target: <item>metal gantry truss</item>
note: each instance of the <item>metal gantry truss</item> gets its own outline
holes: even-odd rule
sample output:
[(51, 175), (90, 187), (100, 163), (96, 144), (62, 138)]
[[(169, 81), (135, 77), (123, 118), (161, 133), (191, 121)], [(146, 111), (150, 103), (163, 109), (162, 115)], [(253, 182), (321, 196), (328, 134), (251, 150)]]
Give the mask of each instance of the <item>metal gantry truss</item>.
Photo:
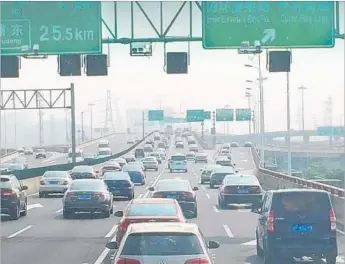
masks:
[(0, 110), (8, 110), (31, 109), (55, 109), (70, 108), (72, 107), (71, 96), (71, 87), (66, 89), (44, 89), (10, 90), (1, 90), (0, 103)]
[[(202, 15), (201, 10), (201, 1), (186, 1), (174, 2), (180, 5), (178, 9), (174, 14), (173, 18), (168, 20), (165, 10), (170, 9), (171, 12), (171, 2), (155, 1), (157, 4), (155, 15), (159, 14), (159, 22), (154, 22), (154, 18), (148, 14), (144, 7), (143, 1), (133, 1), (125, 3), (121, 2), (120, 4), (116, 2), (113, 3), (113, 12), (114, 26), (113, 31), (103, 17), (102, 21), (103, 25), (109, 35), (109, 38), (103, 38), (102, 42), (106, 44), (116, 43), (123, 44), (127, 44), (141, 42), (152, 42), (150, 43), (161, 42), (165, 43), (172, 42), (189, 42), (202, 41), (201, 22), (192, 22), (196, 14), (201, 18)], [(121, 5), (128, 4), (130, 8), (129, 12), (126, 11), (126, 15), (128, 14), (126, 21), (130, 20), (129, 36), (119, 36), (118, 31), (118, 26), (123, 24), (119, 23), (120, 11), (118, 5)], [(152, 36), (138, 37), (138, 30), (143, 25), (135, 25), (135, 16), (138, 14), (137, 9), (143, 15), (152, 29), (155, 33)], [(188, 33), (183, 36), (177, 36), (169, 35), (171, 29), (174, 25), (177, 19), (183, 16), (188, 22), (185, 27), (189, 27)], [(339, 0), (335, 4), (335, 38), (344, 39), (344, 34), (340, 34), (339, 9)], [(188, 9), (188, 14), (183, 14), (184, 9)], [(197, 34), (194, 29), (199, 29)], [(122, 10), (121, 20), (123, 16), (123, 12)], [(193, 25), (194, 24), (200, 24), (201, 25)]]

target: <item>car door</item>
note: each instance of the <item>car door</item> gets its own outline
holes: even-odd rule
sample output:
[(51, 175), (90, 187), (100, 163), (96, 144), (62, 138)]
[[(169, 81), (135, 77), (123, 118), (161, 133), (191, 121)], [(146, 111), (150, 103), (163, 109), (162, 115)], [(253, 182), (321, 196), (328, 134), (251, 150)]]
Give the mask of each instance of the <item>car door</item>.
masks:
[(19, 200), (20, 209), (22, 209), (24, 206), (26, 195), (26, 193), (23, 189), (22, 191), (22, 186), (19, 181), (18, 181), (16, 177), (11, 177), (11, 184), (14, 191), (16, 192), (18, 200)]
[(260, 247), (263, 248), (263, 243), (266, 231), (265, 233), (265, 231), (267, 218), (267, 214), (269, 210), (269, 199), (270, 201), (269, 195), (270, 197), (269, 193), (265, 193), (264, 197), (263, 198), (262, 204), (258, 220), (258, 242)]

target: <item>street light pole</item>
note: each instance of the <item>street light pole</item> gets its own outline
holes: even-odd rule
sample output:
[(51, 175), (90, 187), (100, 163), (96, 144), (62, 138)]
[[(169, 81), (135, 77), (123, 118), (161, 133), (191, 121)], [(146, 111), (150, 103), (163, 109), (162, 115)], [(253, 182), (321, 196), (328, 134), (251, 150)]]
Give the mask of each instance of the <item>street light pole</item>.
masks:
[(305, 129), (305, 120), (304, 105), (304, 92), (306, 89), (306, 87), (302, 86), (298, 87), (298, 88), (301, 92), (301, 106), (302, 114), (301, 112), (302, 116), (302, 130), (304, 133)]
[[(248, 107), (250, 110), (250, 112), (252, 112), (251, 105), (251, 97), (252, 95), (248, 92), (247, 91), (246, 95), (248, 102)], [(252, 120), (251, 119), (253, 118), (250, 118), (248, 125), (249, 123), (249, 135), (253, 134), (252, 133), (251, 124)]]
[(93, 137), (93, 108), (94, 104), (93, 103), (89, 103), (88, 105), (90, 110), (90, 138), (92, 141)]
[(81, 139), (83, 143), (84, 141), (84, 112), (81, 112)]

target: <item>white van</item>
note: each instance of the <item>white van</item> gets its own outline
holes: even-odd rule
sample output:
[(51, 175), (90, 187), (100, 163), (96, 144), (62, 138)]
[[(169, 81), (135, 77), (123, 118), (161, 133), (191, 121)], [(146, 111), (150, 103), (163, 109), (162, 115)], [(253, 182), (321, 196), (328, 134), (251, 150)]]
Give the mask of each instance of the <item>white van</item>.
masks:
[[(82, 162), (84, 161), (83, 150), (81, 149), (76, 149), (75, 158), (76, 156), (76, 162)], [(68, 163), (72, 163), (72, 150), (71, 147), (68, 151)]]
[(112, 155), (112, 150), (109, 148), (100, 148), (99, 147), (98, 152), (97, 154), (98, 158), (103, 158), (108, 157)]
[(98, 145), (98, 149), (105, 148), (109, 148), (110, 146), (109, 145), (109, 141), (107, 140), (103, 140), (99, 141)]

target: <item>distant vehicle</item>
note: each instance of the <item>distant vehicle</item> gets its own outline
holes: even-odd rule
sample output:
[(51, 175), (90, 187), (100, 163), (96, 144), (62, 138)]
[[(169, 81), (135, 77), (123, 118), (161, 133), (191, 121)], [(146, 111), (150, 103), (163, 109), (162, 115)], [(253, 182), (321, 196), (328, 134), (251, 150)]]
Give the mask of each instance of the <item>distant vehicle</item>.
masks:
[(200, 163), (198, 162), (207, 163), (208, 161), (208, 157), (206, 153), (196, 153), (195, 156), (195, 163)]
[(150, 145), (145, 145), (143, 151), (144, 149), (144, 153), (152, 153), (154, 150), (152, 146)]
[(205, 184), (203, 183), (208, 182), (210, 181), (210, 176), (212, 172), (215, 168), (220, 168), (221, 166), (222, 165), (211, 164), (209, 165), (205, 165), (205, 167), (200, 169), (201, 173), (200, 180), (201, 178), (201, 184)]
[(14, 163), (10, 164), (10, 165), (7, 170), (7, 172), (11, 172), (24, 170), (26, 169), (24, 164), (20, 163)]
[(18, 148), (17, 152), (21, 154), (24, 154), (25, 151), (24, 148)]
[(100, 140), (98, 144), (98, 149), (106, 148), (110, 148), (110, 145), (108, 140)]
[(112, 193), (114, 197), (119, 198), (126, 198), (129, 200), (134, 199), (134, 183), (132, 182), (128, 172), (116, 171), (108, 171), (103, 175), (103, 179), (105, 183), (106, 183), (108, 187), (110, 192)]
[(186, 155), (182, 154), (181, 154), (175, 153), (177, 154), (173, 154), (169, 160), (169, 168), (171, 173), (174, 171), (183, 171), (186, 173), (188, 172), (187, 165), (187, 160)]
[[(325, 258), (327, 264), (333, 264), (337, 263), (338, 248), (337, 243), (337, 234), (336, 217), (329, 193), (327, 191), (312, 189), (279, 189), (277, 190), (269, 190), (265, 192), (260, 208), (256, 211), (259, 215), (256, 229), (257, 255), (266, 259), (266, 263), (279, 263), (279, 259), (289, 259), (307, 257), (313, 257), (314, 263), (321, 262), (321, 258)], [(267, 243), (267, 241), (273, 241), (273, 243)], [(278, 245), (275, 241), (279, 241)]]
[(124, 172), (128, 172), (129, 175), (133, 183), (143, 185), (145, 185), (146, 176), (144, 171), (142, 167), (142, 165), (138, 164), (127, 164), (129, 165), (125, 165), (122, 170)]
[[(152, 152), (150, 155), (150, 157), (155, 157), (157, 160), (158, 164), (161, 164), (162, 163), (162, 159), (160, 153), (158, 152)], [(143, 163), (145, 160), (144, 158)]]
[(159, 164), (156, 157), (152, 156), (148, 157), (147, 157), (143, 159), (143, 163), (145, 170), (153, 170), (158, 171)]
[[(207, 242), (202, 234), (197, 224), (187, 223), (136, 223), (129, 225), (128, 229), (124, 235), (121, 243), (114, 241), (107, 243), (106, 248), (116, 251), (114, 258), (114, 263), (120, 264), (121, 263), (135, 264), (144, 263), (171, 263), (194, 264), (205, 264), (212, 263), (212, 257), (210, 249), (216, 249), (221, 245), (217, 242), (211, 240)], [(157, 259), (162, 259), (166, 261), (157, 262)], [(144, 246), (145, 250), (141, 250)]]
[(47, 158), (47, 155), (45, 150), (43, 149), (37, 149), (35, 156), (36, 159), (41, 158)]
[(145, 145), (151, 145), (152, 149), (154, 146), (154, 141), (151, 139), (147, 139), (145, 143)]
[(198, 152), (198, 146), (195, 144), (190, 144), (189, 147), (189, 151)]
[(98, 150), (97, 157), (99, 158), (103, 158), (110, 157), (112, 154), (112, 150), (109, 148), (99, 148)]
[(72, 181), (72, 177), (70, 175), (67, 171), (46, 171), (43, 175), (40, 181), (39, 192), (39, 197), (42, 198), (48, 195), (53, 193), (54, 194), (59, 193), (57, 194), (65, 193)]
[(169, 147), (163, 142), (159, 142), (157, 148), (161, 148), (166, 149)]
[(196, 144), (196, 142), (194, 138), (195, 137), (189, 136), (187, 138), (188, 145)]
[(154, 139), (155, 141), (159, 141), (160, 140), (160, 136), (161, 135), (158, 134), (154, 135)]
[(226, 156), (218, 156), (218, 157), (215, 162), (217, 164), (223, 166), (233, 167), (236, 165), (234, 164), (233, 164), (231, 160)]
[(171, 125), (167, 125), (169, 126), (166, 126), (165, 131), (167, 135), (173, 135), (174, 134), (173, 127)]
[(187, 160), (190, 160), (195, 161), (196, 153), (192, 151), (191, 151), (187, 153), (186, 156)]
[(228, 204), (250, 204), (256, 208), (258, 208), (262, 198), (262, 188), (259, 181), (255, 175), (249, 175), (235, 174), (237, 175), (226, 176), (223, 181), (221, 186), (218, 190), (218, 202), (219, 208), (223, 209), (227, 207)]
[(121, 168), (127, 164), (126, 160), (124, 158), (120, 157), (118, 158), (116, 158), (111, 161), (113, 161), (117, 162), (121, 167)]
[(178, 141), (175, 143), (175, 147), (178, 148), (182, 148), (183, 150), (184, 146), (184, 143), (182, 141)]
[(231, 142), (231, 146), (230, 144), (231, 148), (235, 148), (239, 147), (239, 143), (237, 142)]
[(221, 185), (224, 179), (227, 175), (236, 175), (237, 171), (236, 171), (231, 167), (221, 167), (219, 168), (214, 168), (210, 176), (210, 181), (209, 185), (211, 189), (215, 187), (217, 185)]
[(25, 148), (24, 150), (24, 154), (27, 155), (33, 155), (34, 153), (33, 149), (31, 148)]
[(230, 151), (231, 149), (231, 147), (229, 143), (225, 143), (224, 145), (223, 143), (222, 149), (225, 149)]
[(143, 158), (145, 157), (145, 153), (143, 148), (136, 148), (134, 154), (136, 159), (137, 158)]
[(130, 202), (125, 211), (117, 211), (114, 215), (121, 218), (115, 235), (117, 243), (120, 243), (123, 237), (126, 232), (129, 225), (133, 223), (158, 222), (180, 222), (185, 223), (186, 221), (185, 217), (189, 219), (190, 218), (194, 217), (194, 215), (186, 215), (185, 216), (176, 200), (172, 199), (158, 198), (143, 198), (141, 199), (134, 199)]
[(230, 160), (231, 158), (231, 151), (228, 149), (226, 149), (222, 148), (219, 152), (219, 158), (221, 156), (225, 156), (229, 158)]
[(127, 155), (123, 157), (125, 158), (123, 159), (125, 159), (127, 163), (134, 162), (136, 161), (136, 156), (134, 155)]
[(113, 197), (112, 193), (108, 191), (108, 187), (103, 180), (95, 179), (83, 179), (81, 180), (73, 181), (68, 189), (65, 193), (63, 200), (63, 218), (70, 218), (74, 213), (79, 212), (86, 212), (95, 213), (100, 212), (105, 218), (109, 218), (112, 213), (113, 215)]
[(21, 216), (26, 216), (28, 211), (27, 205), (28, 205), (27, 199), (27, 195), (26, 190), (28, 190), (27, 186), (22, 185), (15, 175), (0, 175), (0, 184), (1, 200), (0, 213), (5, 215), (9, 215), (12, 220), (17, 220)]
[(109, 161), (105, 163), (104, 163), (102, 167), (102, 175), (105, 175), (103, 174), (109, 171), (121, 171), (121, 166), (118, 162), (114, 161)]
[(84, 179), (97, 179), (98, 177), (98, 171), (94, 171), (93, 167), (92, 166), (82, 165), (80, 166), (75, 166), (70, 173), (71, 177), (75, 180)]
[(254, 145), (250, 142), (246, 142), (244, 145), (244, 147), (251, 147)]
[(127, 144), (135, 144), (135, 141), (132, 139), (127, 139)]
[(149, 191), (153, 192), (151, 196), (153, 198), (165, 198), (176, 199), (184, 212), (187, 211), (194, 213), (193, 214), (196, 218), (198, 213), (196, 191), (198, 191), (198, 187), (191, 187), (190, 182), (186, 179), (165, 179), (163, 180), (159, 180), (155, 186), (149, 188)]
[[(79, 162), (83, 162), (84, 160), (83, 150), (81, 149), (76, 149), (75, 155), (77, 164)], [(73, 159), (72, 158), (72, 149), (70, 148), (68, 152), (68, 163), (72, 163)]]
[(97, 157), (97, 155), (93, 153), (85, 153), (83, 154), (84, 158), (84, 161), (89, 164), (90, 162), (94, 161)]

